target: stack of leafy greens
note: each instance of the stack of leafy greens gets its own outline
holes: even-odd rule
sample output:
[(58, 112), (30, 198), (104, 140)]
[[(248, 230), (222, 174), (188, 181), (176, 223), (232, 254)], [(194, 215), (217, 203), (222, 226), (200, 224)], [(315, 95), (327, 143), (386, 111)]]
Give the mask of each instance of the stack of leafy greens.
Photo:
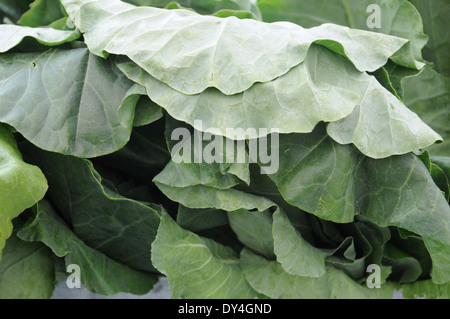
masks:
[[(341, 1), (273, 0), (181, 0), (177, 2), (162, 0), (20, 0), (0, 0), (0, 175), (0, 298), (51, 298), (58, 280), (65, 280), (69, 264), (79, 265), (82, 286), (93, 292), (108, 295), (124, 292), (138, 295), (150, 292), (160, 276), (167, 276), (172, 298), (392, 298), (394, 289), (401, 289), (405, 297), (450, 297), (450, 218), (449, 195), (450, 164), (449, 129), (449, 35), (445, 26), (450, 4), (443, 0), (345, 0)], [(184, 139), (180, 157), (198, 159), (198, 150), (213, 150), (215, 161), (184, 160), (170, 155), (179, 148), (180, 130), (195, 138)], [(278, 159), (275, 169), (268, 169), (268, 159), (255, 155), (250, 146), (265, 144), (272, 160)], [(369, 5), (379, 8), (379, 27), (368, 28)], [(224, 145), (244, 145), (243, 161)], [(372, 285), (367, 278), (375, 268)], [(256, 136), (245, 135), (255, 127)]]

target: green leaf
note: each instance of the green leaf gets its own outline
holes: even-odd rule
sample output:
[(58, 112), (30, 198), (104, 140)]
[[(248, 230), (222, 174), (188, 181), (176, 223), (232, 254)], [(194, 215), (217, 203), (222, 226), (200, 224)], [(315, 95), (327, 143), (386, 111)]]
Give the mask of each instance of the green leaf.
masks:
[(76, 40), (80, 37), (80, 33), (78, 30), (72, 31), (58, 30), (51, 28), (34, 28), (23, 26), (0, 24), (0, 38), (5, 40), (0, 41), (0, 53), (6, 52), (8, 51), (17, 45), (25, 38), (31, 37), (37, 40), (38, 42), (47, 46), (55, 46)]
[(273, 222), (272, 218), (272, 214), (270, 210), (259, 212), (250, 211), (241, 209), (232, 212), (228, 212), (227, 214), (230, 225), (232, 229), (237, 236), (241, 243), (252, 250), (269, 258), (274, 258), (274, 242), (272, 234), (272, 226)]
[[(313, 2), (306, 0), (258, 0), (258, 6), (261, 10), (264, 21), (271, 22), (283, 20), (292, 22), (308, 28), (316, 26), (325, 23), (333, 23), (346, 26), (352, 28), (365, 30), (387, 34), (411, 40), (412, 50), (416, 59), (421, 60), (422, 58), (421, 51), (427, 41), (427, 37), (423, 32), (422, 17), (412, 4), (405, 0), (347, 0), (337, 1), (317, 0)], [(380, 11), (379, 17), (379, 25), (371, 28), (368, 22), (369, 17), (374, 13), (371, 9), (370, 5), (377, 5)]]
[(50, 249), (41, 243), (32, 243), (26, 242), (18, 238), (15, 233), (7, 240), (0, 266), (0, 299), (48, 299), (52, 297), (54, 291), (55, 273), (55, 267), (52, 253)]
[(448, 17), (450, 13), (450, 4), (445, 0), (437, 0), (433, 1), (423, 0), (410, 0), (413, 5), (415, 6), (422, 16), (424, 29), (429, 38), (429, 40), (423, 52), (425, 59), (434, 63), (434, 68), (439, 72), (445, 76), (450, 76), (450, 36), (447, 31)]
[(247, 283), (239, 265), (239, 256), (231, 249), (206, 238), (201, 237), (180, 227), (168, 214), (162, 214), (161, 221), (156, 240), (152, 243), (152, 259), (154, 266), (168, 277), (172, 298), (195, 298), (206, 299), (210, 298), (243, 299), (255, 298), (256, 294)]
[(208, 89), (199, 95), (187, 95), (179, 92), (160, 82), (130, 61), (119, 61), (118, 66), (130, 79), (146, 87), (148, 94), (153, 101), (164, 108), (172, 117), (188, 123), (197, 130), (211, 132), (232, 139), (240, 139), (262, 137), (273, 131), (283, 133), (297, 132), (302, 133), (311, 132), (320, 121), (331, 122), (328, 128), (328, 134), (340, 144), (354, 143), (362, 153), (374, 158), (387, 157), (394, 154), (402, 154), (428, 146), (441, 139), (439, 135), (430, 129), (416, 114), (412, 112), (396, 97), (384, 88), (374, 77), (357, 71), (344, 59), (319, 46), (312, 45), (305, 61), (274, 81), (255, 84), (245, 92), (231, 96), (225, 95), (215, 89)]
[(39, 203), (36, 207), (36, 213), (33, 219), (23, 228), (18, 232), (18, 236), (24, 240), (34, 242), (42, 242), (52, 249), (55, 255), (64, 258), (65, 266), (75, 264), (80, 267), (80, 280), (83, 287), (93, 292), (105, 295), (110, 295), (122, 292), (141, 295), (149, 292), (157, 281), (157, 275), (136, 270), (111, 259), (101, 252), (90, 247), (74, 234), (70, 228), (51, 206), (50, 203), (44, 200)]
[(33, 27), (38, 27), (45, 26), (49, 25), (57, 20), (64, 17), (59, 0), (36, 0), (30, 5), (30, 9), (22, 15), (18, 22), (19, 25)]
[(180, 204), (177, 215), (177, 222), (180, 226), (193, 232), (200, 231), (217, 227), (227, 225), (228, 223), (227, 215), (225, 211), (219, 210), (213, 208), (203, 209), (194, 209), (188, 208)]
[(450, 258), (450, 207), (441, 191), (436, 185), (426, 167), (419, 158), (411, 154), (400, 156), (394, 156), (387, 159), (379, 160), (364, 158), (358, 164), (357, 174), (359, 183), (357, 188), (359, 200), (358, 208), (369, 220), (382, 227), (395, 226), (409, 230), (421, 236), (430, 254), (433, 263), (432, 278), (435, 283), (443, 283), (450, 280), (449, 262)]
[(325, 259), (328, 253), (309, 244), (302, 236), (299, 231), (295, 229), (284, 212), (282, 210), (278, 210), (274, 213), (273, 222), (273, 230), (274, 250), (278, 261), (286, 272), (292, 275), (307, 277), (319, 277), (325, 274)]
[(439, 285), (434, 283), (430, 280), (422, 280), (414, 283), (408, 284), (399, 285), (399, 289), (400, 288), (404, 297), (413, 299), (414, 298), (439, 299), (450, 299), (450, 283)]
[(418, 279), (422, 272), (421, 266), (417, 259), (408, 254), (394, 246), (389, 244), (385, 246), (384, 251), (385, 258), (384, 263), (392, 266), (392, 272), (390, 276), (390, 279), (400, 283), (414, 282)]
[(29, 208), (44, 197), (48, 188), (46, 178), (38, 167), (29, 164), (23, 161), (22, 156), (17, 147), (16, 142), (14, 137), (4, 125), (0, 125), (0, 207), (0, 259), (7, 239), (12, 233), (13, 226), (11, 221), (26, 209)]
[(68, 50), (51, 50), (41, 53), (5, 54), (0, 57), (0, 121), (10, 124), (28, 140), (43, 149), (81, 157), (92, 157), (111, 153), (124, 146), (129, 139), (133, 123), (134, 111), (138, 95), (128, 91), (132, 84), (111, 62), (91, 55), (86, 48)]
[(68, 222), (69, 226), (77, 237), (90, 247), (121, 263), (140, 270), (149, 271), (155, 271), (151, 263), (150, 245), (155, 238), (159, 222), (159, 215), (156, 210), (142, 203), (124, 197), (102, 184), (102, 178), (94, 168), (91, 162), (87, 160), (43, 151), (29, 145), (24, 145), (20, 147), (28, 159), (40, 167), (48, 178), (49, 184), (48, 197)]
[(450, 137), (450, 129), (448, 124), (450, 121), (450, 79), (441, 75), (430, 67), (426, 66), (417, 76), (408, 77), (404, 78), (401, 83), (404, 90), (404, 103), (413, 111), (419, 115), (421, 119), (442, 136), (444, 143), (432, 145), (428, 148), (432, 155), (441, 156), (450, 156), (450, 149), (449, 145)]
[[(242, 92), (257, 82), (268, 82), (282, 75), (303, 61), (311, 44), (316, 41), (338, 53), (348, 57), (360, 71), (373, 71), (384, 65), (389, 57), (394, 56), (408, 41), (400, 38), (329, 24), (322, 25), (312, 29), (305, 29), (297, 25), (286, 23), (267, 24), (252, 19), (222, 18), (199, 15), (188, 10), (169, 10), (150, 7), (135, 7), (117, 0), (113, 1), (61, 0), (74, 24), (83, 32), (85, 42), (93, 54), (101, 55), (107, 54), (125, 55), (158, 80), (185, 94), (199, 94), (209, 87), (215, 87), (225, 94), (230, 95)], [(396, 62), (410, 67), (411, 62), (407, 57)], [(418, 63), (412, 67), (421, 69), (422, 65)], [(146, 32), (136, 31), (137, 25)], [(183, 38), (181, 48), (179, 38)], [(379, 43), (374, 47), (373, 42)], [(231, 54), (234, 58), (228, 59)]]
[(379, 289), (370, 289), (354, 281), (343, 272), (332, 267), (327, 267), (326, 273), (322, 276), (317, 278), (297, 276), (287, 273), (277, 261), (269, 261), (255, 254), (251, 253), (248, 249), (244, 249), (241, 253), (241, 266), (248, 282), (256, 291), (271, 298), (278, 299), (343, 299), (392, 298), (393, 290), (390, 285), (384, 285)]

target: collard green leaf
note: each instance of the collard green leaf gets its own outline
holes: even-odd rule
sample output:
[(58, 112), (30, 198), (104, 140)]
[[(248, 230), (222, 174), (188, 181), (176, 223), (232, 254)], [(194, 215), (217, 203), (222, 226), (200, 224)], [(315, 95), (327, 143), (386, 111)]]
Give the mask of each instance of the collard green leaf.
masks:
[(80, 37), (80, 33), (78, 30), (72, 31), (58, 30), (51, 28), (34, 28), (23, 26), (0, 24), (0, 37), (3, 41), (0, 41), (0, 53), (6, 52), (20, 43), (25, 38), (30, 37), (47, 46), (54, 46), (73, 41)]
[[(441, 191), (436, 185), (427, 169), (419, 158), (411, 154), (396, 156), (378, 160), (363, 156), (352, 147), (336, 144), (319, 128), (309, 135), (280, 135), (280, 160), (278, 173), (269, 175), (287, 202), (321, 218), (339, 223), (352, 221), (355, 215), (361, 213), (372, 222), (382, 227), (395, 226), (407, 229), (422, 236), (433, 261), (433, 272), (437, 282), (445, 281), (449, 272), (445, 270), (447, 266), (448, 250), (450, 246), (450, 208)], [(426, 218), (426, 224), (420, 221)]]
[[(265, 128), (269, 131), (274, 130), (284, 133), (289, 132), (310, 132), (318, 122), (323, 121), (329, 122), (338, 120), (350, 114), (361, 98), (358, 92), (354, 92), (353, 88), (361, 77), (360, 73), (349, 68), (350, 64), (344, 59), (318, 46), (313, 46), (308, 53), (305, 62), (294, 68), (285, 75), (271, 82), (255, 84), (249, 89), (242, 93), (231, 96), (224, 95), (220, 91), (211, 88), (197, 95), (186, 95), (157, 80), (134, 63), (126, 61), (118, 63), (118, 67), (132, 80), (145, 86), (148, 94), (154, 102), (166, 109), (171, 116), (177, 119), (188, 123), (199, 130), (196, 120), (203, 126), (203, 130), (208, 130), (213, 133), (222, 135), (232, 139), (244, 139), (248, 128)], [(332, 73), (336, 77), (348, 74), (343, 85), (336, 85), (326, 78), (316, 81), (316, 74), (321, 72)], [(244, 128), (243, 132), (234, 136), (227, 132), (227, 128)], [(270, 117), (264, 116), (271, 113)], [(328, 74), (329, 78), (334, 77)], [(255, 133), (260, 136), (260, 132)]]
[(316, 248), (309, 244), (294, 227), (282, 210), (278, 210), (274, 213), (273, 220), (273, 229), (274, 251), (278, 261), (286, 272), (292, 275), (296, 275), (306, 277), (319, 277), (325, 274), (325, 259), (328, 254), (327, 252)]
[(49, 190), (48, 195), (54, 205), (67, 221), (74, 234), (87, 245), (96, 250), (121, 263), (140, 270), (149, 271), (156, 271), (151, 264), (150, 246), (155, 237), (159, 223), (159, 214), (155, 209), (137, 201), (126, 198), (118, 194), (113, 190), (102, 184), (102, 178), (94, 168), (91, 162), (87, 160), (43, 151), (29, 145), (24, 145), (20, 147), (26, 156), (44, 171), (49, 181)]
[(153, 286), (157, 282), (157, 278), (155, 274), (135, 270), (108, 257), (99, 251), (92, 248), (87, 245), (78, 237), (74, 234), (70, 228), (51, 206), (50, 203), (44, 200), (39, 203), (36, 207), (36, 213), (33, 219), (23, 228), (18, 233), (18, 237), (24, 240), (34, 242), (42, 242), (52, 249), (55, 255), (64, 258), (66, 267), (74, 263), (80, 267), (80, 280), (83, 287), (93, 292), (105, 295), (109, 295), (124, 292), (139, 295), (144, 294), (151, 290)]
[(36, 27), (47, 26), (56, 21), (64, 17), (64, 13), (62, 12), (60, 2), (57, 0), (36, 0), (30, 5), (30, 9), (22, 15), (18, 22), (19, 25), (32, 27)]
[(393, 290), (390, 285), (384, 285), (379, 289), (370, 289), (365, 286), (354, 281), (343, 272), (332, 267), (327, 267), (326, 273), (320, 277), (316, 278), (293, 275), (286, 272), (277, 261), (269, 261), (251, 252), (245, 248), (241, 253), (241, 266), (248, 282), (256, 291), (271, 298), (282, 299), (356, 299), (379, 298), (392, 298)]
[(134, 94), (130, 95), (128, 91), (133, 84), (109, 61), (91, 55), (85, 47), (80, 49), (66, 50), (54, 49), (40, 53), (6, 54), (0, 56), (0, 121), (10, 124), (28, 140), (41, 148), (51, 151), (83, 157), (92, 157), (111, 153), (124, 146), (129, 139), (133, 123), (134, 111), (138, 95)]
[(418, 279), (422, 272), (421, 264), (415, 258), (392, 245), (386, 245), (384, 249), (384, 254), (385, 256), (384, 263), (392, 266), (392, 273), (390, 279), (400, 283), (414, 282)]
[(23, 161), (22, 156), (18, 149), (14, 136), (4, 125), (0, 125), (0, 260), (6, 240), (11, 234), (13, 229), (12, 220), (20, 214), (26, 209), (29, 208), (44, 197), (48, 188), (47, 181), (40, 169)]
[(168, 214), (162, 214), (161, 221), (156, 240), (152, 243), (152, 261), (156, 268), (168, 277), (172, 298), (219, 298), (244, 299), (256, 297), (256, 294), (246, 281), (239, 265), (239, 256), (231, 249), (206, 238), (201, 237), (180, 227)]
[(15, 233), (7, 240), (0, 266), (0, 299), (48, 299), (52, 297), (54, 291), (55, 273), (55, 268), (51, 250), (41, 243), (32, 243), (26, 242), (18, 238)]
[[(320, 121), (332, 122), (328, 128), (328, 134), (335, 140), (342, 144), (353, 143), (362, 152), (368, 156), (376, 158), (387, 157), (394, 154), (402, 154), (428, 146), (442, 139), (439, 135), (426, 125), (416, 114), (412, 112), (395, 96), (387, 90), (372, 76), (356, 71), (348, 61), (324, 48), (313, 45), (309, 50), (305, 61), (274, 81), (255, 84), (245, 92), (228, 97), (215, 89), (208, 89), (199, 95), (187, 95), (179, 92), (160, 82), (135, 64), (128, 61), (119, 61), (118, 66), (129, 78), (145, 87), (151, 99), (166, 110), (174, 118), (188, 123), (198, 130), (211, 132), (232, 139), (246, 139), (251, 132), (254, 137), (262, 137), (273, 131), (283, 133), (297, 132), (302, 133), (311, 132)], [(256, 130), (251, 128), (266, 128)]]
[(425, 32), (428, 36), (429, 39), (423, 51), (425, 59), (434, 63), (434, 68), (443, 75), (447, 77), (450, 76), (450, 36), (447, 31), (448, 16), (450, 12), (450, 5), (448, 1), (444, 0), (426, 1), (428, 0), (409, 0), (417, 9), (421, 15)]
[[(250, 19), (239, 20), (235, 17), (221, 18), (209, 16), (202, 16), (188, 10), (168, 10), (150, 7), (135, 7), (119, 1), (62, 0), (62, 2), (75, 25), (83, 32), (85, 41), (90, 50), (97, 55), (107, 53), (127, 56), (133, 61), (158, 80), (185, 94), (199, 94), (209, 87), (215, 87), (225, 94), (230, 95), (242, 92), (257, 82), (266, 82), (275, 79), (303, 61), (311, 44), (316, 41), (332, 50), (349, 58), (359, 71), (373, 71), (384, 65), (390, 56), (394, 56), (408, 41), (400, 38), (329, 24), (325, 24), (308, 30), (291, 23), (277, 23), (269, 24)], [(422, 68), (422, 64), (412, 66), (407, 57), (395, 62), (416, 68)], [(183, 38), (181, 48), (179, 37)], [(234, 59), (227, 59), (231, 55)], [(378, 45), (372, 46), (375, 41)], [(235, 52), (238, 45), (239, 51)]]
[[(333, 23), (347, 26), (351, 28), (359, 29), (388, 34), (411, 40), (411, 48), (416, 59), (421, 60), (422, 56), (421, 51), (427, 41), (427, 37), (423, 31), (422, 19), (419, 13), (411, 3), (405, 0), (347, 0), (337, 1), (317, 0), (313, 2), (306, 0), (258, 0), (258, 6), (262, 12), (263, 20), (268, 22), (283, 21), (289, 21), (308, 28), (316, 26), (324, 23)], [(372, 27), (373, 20), (372, 16), (376, 18), (378, 23)], [(373, 11), (379, 9), (379, 15), (377, 15), (378, 11)]]
[(433, 156), (450, 156), (450, 149), (449, 145), (450, 135), (450, 129), (448, 123), (450, 123), (450, 79), (441, 75), (430, 67), (426, 66), (418, 75), (404, 78), (401, 82), (404, 92), (404, 103), (413, 111), (418, 114), (421, 118), (426, 123), (442, 136), (444, 143), (433, 145), (427, 148)]
[(258, 212), (243, 210), (242, 209), (231, 212), (227, 212), (227, 214), (230, 226), (241, 242), (247, 247), (258, 253), (271, 259), (274, 259), (274, 242), (272, 234), (272, 224), (273, 226), (272, 212), (268, 210), (262, 212), (256, 211)]

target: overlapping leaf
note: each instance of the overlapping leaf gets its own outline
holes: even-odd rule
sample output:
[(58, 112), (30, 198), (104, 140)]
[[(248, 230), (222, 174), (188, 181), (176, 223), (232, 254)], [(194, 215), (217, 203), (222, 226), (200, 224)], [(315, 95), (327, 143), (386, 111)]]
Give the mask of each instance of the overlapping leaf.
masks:
[(0, 52), (2, 53), (8, 51), (20, 43), (25, 38), (30, 37), (47, 46), (54, 46), (73, 41), (80, 37), (80, 32), (77, 30), (72, 31), (58, 30), (51, 28), (35, 28), (13, 25), (6, 25), (0, 24), (0, 37), (2, 40), (0, 43)]
[(152, 246), (152, 261), (157, 269), (168, 276), (171, 293), (173, 298), (223, 298), (244, 299), (256, 297), (256, 294), (248, 284), (239, 265), (239, 256), (231, 249), (221, 245), (207, 238), (203, 238), (182, 228), (165, 213), (161, 217), (161, 222), (157, 237)]
[[(409, 42), (400, 38), (327, 24), (311, 29), (305, 29), (292, 23), (277, 23), (269, 24), (249, 19), (241, 20), (234, 17), (224, 18), (202, 16), (187, 10), (168, 10), (149, 7), (135, 7), (120, 1), (64, 0), (62, 2), (75, 24), (84, 34), (85, 42), (94, 54), (101, 55), (105, 53), (125, 55), (158, 80), (185, 94), (199, 94), (209, 87), (214, 87), (228, 95), (242, 92), (258, 82), (268, 82), (283, 74), (303, 61), (311, 44), (317, 42), (350, 59), (359, 71), (373, 71), (384, 65), (388, 59)], [(403, 55), (395, 62), (415, 68), (421, 68), (423, 65), (415, 61), (412, 55)], [(380, 45), (373, 47), (374, 41)]]
[(111, 153), (124, 146), (129, 139), (133, 123), (136, 102), (140, 95), (133, 91), (127, 92), (134, 85), (110, 62), (89, 54), (88, 50), (82, 48), (70, 50), (55, 49), (39, 53), (7, 54), (0, 56), (0, 121), (10, 124), (28, 140), (43, 149), (82, 157), (92, 157)]
[(61, 213), (68, 222), (75, 235), (92, 248), (107, 255), (108, 257), (134, 268), (146, 271), (155, 271), (150, 261), (150, 244), (155, 238), (159, 222), (159, 213), (156, 209), (138, 201), (123, 197), (114, 190), (106, 186), (90, 161), (43, 151), (29, 145), (23, 145), (22, 150), (28, 159), (40, 167), (48, 178), (50, 187), (48, 195), (54, 205)]
[(157, 282), (157, 278), (155, 274), (135, 270), (108, 257), (99, 251), (92, 248), (85, 244), (80, 238), (76, 236), (62, 218), (52, 207), (48, 201), (42, 201), (36, 206), (34, 218), (24, 228), (19, 231), (18, 236), (25, 241), (36, 242), (42, 242), (52, 249), (55, 255), (64, 259), (66, 267), (71, 264), (77, 264), (80, 268), (80, 278), (82, 286), (91, 291), (105, 295), (116, 294), (122, 292), (126, 292), (138, 295), (147, 293), (153, 286)]
[(167, 110), (172, 116), (193, 126), (198, 130), (202, 130), (225, 136), (231, 139), (248, 139), (249, 129), (263, 127), (265, 131), (256, 131), (253, 137), (260, 137), (272, 131), (283, 133), (298, 132), (302, 133), (311, 132), (319, 121), (332, 122), (328, 128), (328, 134), (341, 144), (353, 143), (362, 152), (368, 156), (376, 158), (386, 157), (395, 154), (402, 154), (428, 146), (441, 139), (439, 135), (429, 128), (416, 114), (412, 112), (396, 97), (379, 84), (374, 77), (357, 71), (344, 59), (319, 46), (311, 46), (305, 61), (274, 81), (253, 86), (245, 92), (228, 97), (215, 89), (209, 89), (198, 95), (185, 95), (160, 82), (133, 63), (127, 61), (118, 63), (119, 68), (132, 80), (146, 87), (147, 92), (153, 101)]
[(30, 207), (43, 198), (48, 188), (47, 181), (40, 169), (23, 161), (22, 156), (17, 147), (16, 142), (14, 137), (4, 125), (0, 125), (0, 226), (0, 257), (6, 241), (11, 234), (13, 229), (12, 220), (20, 214), (26, 209)]

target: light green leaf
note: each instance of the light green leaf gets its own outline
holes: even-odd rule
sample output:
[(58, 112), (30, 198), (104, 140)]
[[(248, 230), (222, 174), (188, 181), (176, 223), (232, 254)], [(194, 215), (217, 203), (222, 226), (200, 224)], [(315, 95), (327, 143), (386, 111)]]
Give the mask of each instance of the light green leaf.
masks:
[(408, 284), (399, 285), (399, 289), (401, 289), (402, 294), (405, 298), (409, 298), (411, 299), (415, 298), (438, 299), (450, 299), (450, 283), (439, 285), (434, 283), (430, 280), (422, 280), (414, 283)]
[(208, 89), (199, 95), (190, 95), (182, 94), (156, 79), (133, 63), (128, 61), (119, 61), (118, 66), (130, 79), (146, 87), (148, 94), (153, 101), (164, 108), (172, 117), (188, 123), (197, 130), (211, 132), (232, 139), (241, 139), (264, 136), (273, 131), (283, 133), (297, 132), (302, 133), (311, 132), (320, 121), (332, 122), (328, 128), (329, 135), (341, 144), (353, 143), (363, 153), (373, 158), (387, 157), (394, 154), (402, 154), (428, 146), (441, 139), (439, 135), (427, 126), (416, 114), (412, 112), (395, 96), (387, 90), (372, 76), (356, 71), (347, 60), (319, 46), (312, 45), (305, 61), (274, 81), (256, 84), (243, 93), (227, 96), (215, 89)]
[[(97, 55), (111, 54), (125, 55), (158, 80), (185, 94), (199, 94), (209, 87), (215, 87), (225, 94), (230, 95), (242, 92), (257, 82), (268, 82), (282, 75), (303, 61), (311, 44), (316, 41), (332, 50), (349, 58), (359, 71), (373, 71), (384, 65), (388, 59), (409, 42), (401, 38), (328, 24), (308, 29), (289, 23), (277, 23), (269, 24), (250, 19), (239, 19), (235, 17), (221, 18), (210, 16), (203, 16), (188, 10), (169, 10), (150, 7), (135, 7), (117, 0), (112, 1), (70, 0), (61, 0), (74, 23), (84, 34), (84, 40), (91, 51)], [(411, 61), (396, 61), (410, 67)], [(413, 67), (422, 68), (419, 64)]]
[(138, 95), (127, 93), (133, 84), (111, 62), (89, 54), (87, 48), (69, 50), (51, 50), (40, 53), (6, 54), (0, 56), (0, 121), (10, 124), (28, 140), (46, 150), (83, 157), (92, 157), (111, 153), (124, 146), (129, 139), (133, 123), (134, 111)]
[[(258, 6), (262, 12), (263, 20), (268, 22), (281, 21), (289, 21), (308, 28), (316, 26), (325, 23), (333, 23), (346, 26), (352, 28), (365, 30), (387, 34), (411, 40), (411, 48), (417, 60), (422, 60), (421, 50), (425, 45), (427, 41), (427, 37), (423, 32), (422, 17), (412, 4), (405, 0), (345, 0), (339, 1), (317, 0), (313, 2), (306, 0), (258, 0)], [(368, 21), (373, 22), (370, 16), (378, 18), (379, 24), (372, 28)], [(380, 14), (376, 15), (370, 5), (376, 5)]]
[(326, 273), (320, 277), (316, 278), (293, 275), (287, 273), (277, 261), (269, 261), (255, 254), (251, 253), (248, 249), (244, 249), (241, 253), (241, 265), (246, 279), (253, 288), (258, 292), (275, 299), (347, 299), (392, 298), (393, 290), (390, 285), (384, 285), (379, 289), (370, 289), (365, 286), (354, 281), (343, 272), (332, 267), (327, 267)]
[(152, 243), (152, 261), (156, 268), (168, 277), (172, 298), (231, 299), (247, 299), (256, 297), (255, 293), (246, 281), (239, 265), (239, 256), (232, 249), (219, 244), (209, 239), (201, 237), (180, 227), (168, 214), (164, 213), (161, 217), (161, 222), (156, 240)]
[(42, 242), (52, 249), (55, 255), (64, 258), (66, 267), (71, 264), (77, 264), (80, 268), (80, 280), (83, 287), (93, 292), (105, 295), (109, 295), (124, 292), (139, 295), (144, 294), (149, 292), (157, 281), (157, 276), (151, 273), (135, 270), (114, 260), (97, 250), (90, 247), (74, 234), (70, 228), (51, 206), (49, 202), (45, 201), (41, 201), (36, 207), (36, 213), (32, 220), (23, 228), (18, 233), (18, 237), (24, 240), (34, 242)]
[(30, 9), (22, 15), (18, 22), (19, 25), (32, 27), (36, 27), (47, 26), (59, 19), (64, 17), (59, 0), (36, 0), (30, 5)]
[(273, 229), (274, 251), (276, 255), (276, 259), (288, 274), (306, 277), (320, 277), (326, 272), (325, 263), (325, 258), (329, 255), (326, 251), (316, 248), (307, 242), (302, 236), (298, 230), (296, 230), (289, 220), (287, 216), (283, 211), (279, 209), (274, 213), (273, 220)]
[(51, 28), (34, 28), (23, 26), (0, 24), (0, 40), (0, 53), (6, 52), (20, 43), (24, 38), (29, 37), (36, 39), (38, 42), (48, 46), (54, 46), (73, 41), (80, 37), (80, 33), (78, 30), (72, 31), (58, 30)]
[(51, 250), (41, 243), (31, 243), (23, 241), (14, 234), (7, 240), (0, 266), (0, 299), (48, 299), (52, 297), (54, 291), (55, 279), (55, 268)]
[(30, 207), (43, 198), (48, 188), (46, 178), (38, 167), (29, 164), (23, 161), (22, 156), (17, 147), (16, 142), (14, 137), (4, 125), (0, 125), (0, 260), (6, 240), (12, 233), (13, 226), (11, 221), (25, 210)]

